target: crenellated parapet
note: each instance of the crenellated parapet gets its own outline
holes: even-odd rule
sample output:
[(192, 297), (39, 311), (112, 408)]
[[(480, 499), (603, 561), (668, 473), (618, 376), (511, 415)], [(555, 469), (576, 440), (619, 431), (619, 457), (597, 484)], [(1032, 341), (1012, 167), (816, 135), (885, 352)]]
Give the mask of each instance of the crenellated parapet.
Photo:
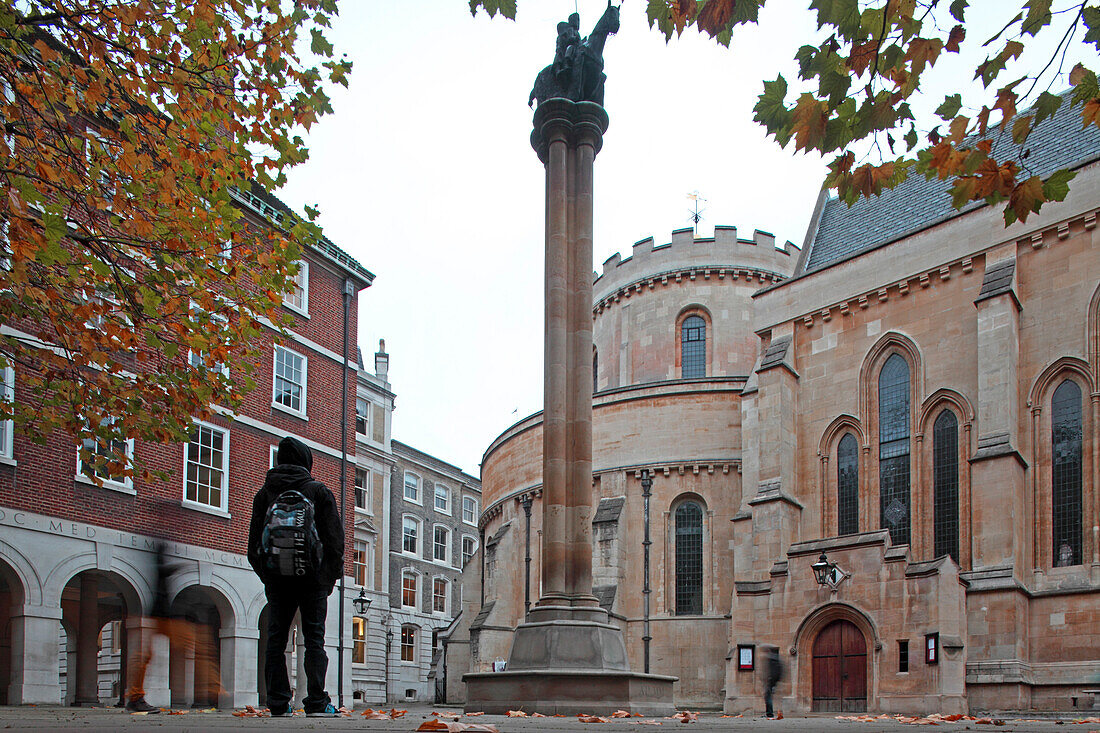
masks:
[(673, 231), (670, 244), (655, 246), (652, 236), (633, 244), (631, 256), (623, 259), (618, 252), (604, 262), (602, 272), (594, 281), (593, 306), (597, 311), (606, 306), (606, 301), (628, 296), (633, 292), (681, 281), (685, 278), (735, 282), (752, 282), (762, 287), (784, 280), (793, 272), (800, 249), (788, 240), (781, 249), (775, 246), (775, 236), (755, 229), (752, 239), (738, 239), (736, 226), (715, 226), (715, 237), (696, 238), (690, 228)]

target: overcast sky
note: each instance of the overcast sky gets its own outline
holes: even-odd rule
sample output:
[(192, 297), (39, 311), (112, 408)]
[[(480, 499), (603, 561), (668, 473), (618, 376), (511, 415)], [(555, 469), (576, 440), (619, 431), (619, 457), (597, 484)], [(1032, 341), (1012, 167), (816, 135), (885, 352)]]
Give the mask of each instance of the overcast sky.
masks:
[[(333, 91), (334, 111), (309, 133), (310, 162), (294, 170), (280, 195), (293, 208), (318, 204), (325, 233), (378, 277), (360, 297), (359, 340), (369, 370), (381, 337), (390, 355), (389, 379), (397, 395), (392, 436), (478, 476), (483, 451), (507, 426), (542, 408), (543, 169), (529, 143), (532, 114), (526, 103), (535, 74), (553, 59), (557, 24), (578, 6), (585, 36), (606, 6), (605, 0), (520, 0), (517, 21), (470, 15), (467, 0), (345, 0), (329, 39), (355, 63), (349, 90)], [(653, 235), (657, 244), (668, 242), (672, 230), (690, 226), (688, 192), (699, 191), (706, 199), (699, 235), (711, 236), (715, 224), (736, 226), (746, 239), (758, 228), (801, 245), (826, 168), (819, 158), (781, 150), (751, 118), (763, 81), (781, 73), (794, 80), (793, 53), (815, 33), (815, 23), (805, 0), (771, 0), (759, 26), (740, 30), (728, 50), (692, 30), (667, 45), (660, 32), (647, 28), (644, 0), (623, 0), (621, 32), (609, 39), (605, 52), (609, 129), (595, 168), (595, 271), (616, 251), (628, 256), (633, 242)]]

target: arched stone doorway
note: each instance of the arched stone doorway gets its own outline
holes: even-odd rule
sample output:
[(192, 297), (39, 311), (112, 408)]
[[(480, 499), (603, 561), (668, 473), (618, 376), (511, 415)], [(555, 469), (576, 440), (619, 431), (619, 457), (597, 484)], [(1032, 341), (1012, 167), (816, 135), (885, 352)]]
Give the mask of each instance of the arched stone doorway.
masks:
[(817, 712), (863, 712), (867, 710), (867, 681), (868, 675), (867, 642), (859, 628), (849, 620), (841, 618), (830, 622), (819, 631), (814, 639), (812, 650), (812, 711)]
[(232, 670), (233, 660), (223, 658), (221, 646), (221, 629), (233, 625), (232, 612), (225, 598), (210, 588), (192, 585), (185, 588), (177, 594), (171, 605), (171, 614), (188, 622), (189, 635), (170, 639), (170, 658), (169, 676), (173, 706), (191, 706), (199, 708), (218, 707), (223, 690), (222, 669)]
[(62, 622), (58, 625), (59, 645), (59, 682), (61, 686), (63, 703), (75, 705), (96, 706), (104, 703), (115, 704), (121, 699), (126, 684), (127, 646), (124, 632), (126, 619), (132, 614), (140, 614), (140, 603), (137, 592), (120, 574), (88, 569), (75, 575), (66, 584), (61, 595)]
[(23, 588), (14, 569), (0, 560), (0, 705), (9, 705), (9, 687), (12, 681), (13, 645), (12, 609), (22, 605), (24, 596)]

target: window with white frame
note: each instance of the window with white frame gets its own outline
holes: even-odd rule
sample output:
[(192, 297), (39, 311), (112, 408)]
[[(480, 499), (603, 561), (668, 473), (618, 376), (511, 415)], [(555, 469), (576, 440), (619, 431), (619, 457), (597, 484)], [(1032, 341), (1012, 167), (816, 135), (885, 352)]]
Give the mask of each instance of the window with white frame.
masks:
[(403, 625), (401, 629), (401, 660), (404, 662), (415, 662), (416, 627), (409, 625)]
[(446, 579), (440, 578), (436, 578), (433, 582), (433, 612), (440, 613), (447, 613), (448, 589), (449, 584)]
[(434, 528), (433, 539), (433, 559), (442, 562), (448, 562), (449, 558), (450, 534), (449, 530), (445, 527), (437, 524)]
[(372, 510), (372, 475), (370, 471), (362, 468), (356, 468), (354, 481), (355, 495), (355, 509), (370, 513)]
[(270, 448), (269, 465), (269, 469), (275, 467), (278, 463), (277, 455), (278, 453), (278, 446), (273, 444)]
[(476, 539), (471, 536), (467, 535), (462, 537), (462, 546), (461, 550), (462, 554), (462, 566), (464, 567), (475, 554), (477, 546)]
[[(188, 354), (188, 361), (191, 367), (198, 370), (203, 369), (210, 369), (216, 371), (220, 371), (224, 376), (229, 376), (229, 367), (227, 363), (217, 362), (210, 358), (202, 351), (196, 351), (192, 349)], [(228, 317), (220, 313), (210, 313), (209, 317), (212, 323), (212, 328), (220, 328), (229, 322)], [(192, 302), (191, 307), (192, 312), (203, 313), (202, 309), (196, 303)]]
[(407, 553), (417, 555), (419, 549), (420, 523), (417, 519), (407, 516), (403, 520), (402, 543), (402, 550)]
[(309, 293), (309, 263), (304, 260), (299, 260), (297, 274), (291, 279), (291, 283), (283, 299), (283, 304), (302, 315), (308, 315)]
[[(82, 448), (77, 453), (77, 475), (93, 481), (98, 478), (105, 486), (132, 489), (132, 478), (121, 475), (116, 465), (133, 460), (134, 443), (133, 439), (102, 441), (91, 435), (90, 431), (82, 439)], [(114, 422), (114, 418), (107, 417), (104, 422), (107, 427)]]
[(185, 475), (184, 498), (186, 502), (225, 511), (227, 507), (227, 495), (229, 448), (229, 431), (210, 424), (195, 421), (190, 434), (190, 440), (185, 449)]
[(403, 495), (405, 500), (420, 504), (420, 477), (410, 472), (405, 472), (404, 477), (404, 491)]
[(443, 513), (450, 514), (450, 490), (445, 486), (436, 482), (434, 491), (435, 499), (434, 503), (436, 511)]
[(353, 642), (352, 655), (352, 664), (366, 664), (366, 618), (353, 617), (352, 622), (352, 638)]
[(402, 606), (416, 608), (417, 604), (418, 576), (414, 573), (406, 570), (402, 575)]
[(476, 525), (478, 510), (478, 501), (472, 497), (464, 496), (462, 500), (462, 521), (468, 524)]
[(367, 541), (357, 541), (354, 544), (354, 550), (353, 565), (355, 584), (361, 587), (367, 587), (369, 548)]
[(370, 406), (370, 402), (362, 397), (356, 399), (356, 408), (355, 429), (357, 435), (368, 436)]
[[(0, 457), (10, 459), (14, 458), (13, 443), (14, 428), (12, 420), (0, 420)], [(14, 370), (10, 365), (0, 369), (0, 402), (9, 403), (14, 402)]]
[(274, 366), (273, 405), (302, 415), (306, 414), (307, 380), (307, 357), (276, 344), (274, 348)]

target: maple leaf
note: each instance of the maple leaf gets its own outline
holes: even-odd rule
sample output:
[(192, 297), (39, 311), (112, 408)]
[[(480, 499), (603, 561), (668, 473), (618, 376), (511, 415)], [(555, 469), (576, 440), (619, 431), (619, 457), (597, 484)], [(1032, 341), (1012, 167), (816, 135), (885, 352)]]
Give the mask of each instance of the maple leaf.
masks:
[(961, 46), (966, 34), (965, 28), (960, 24), (953, 27), (949, 34), (948, 40), (944, 46), (945, 51), (953, 53), (959, 53)]
[(1012, 213), (1012, 219), (1017, 219), (1021, 222), (1026, 222), (1029, 213), (1038, 213), (1042, 204), (1045, 200), (1042, 181), (1038, 176), (1032, 176), (1026, 180), (1018, 183), (1013, 187), (1009, 195), (1009, 206), (1005, 210), (1005, 217), (1006, 225), (1013, 223), (1008, 214)]
[(799, 99), (793, 112), (792, 121), (792, 130), (795, 140), (796, 150), (808, 150), (816, 148), (824, 139), (827, 118), (826, 107), (824, 103), (808, 94), (802, 94)]

